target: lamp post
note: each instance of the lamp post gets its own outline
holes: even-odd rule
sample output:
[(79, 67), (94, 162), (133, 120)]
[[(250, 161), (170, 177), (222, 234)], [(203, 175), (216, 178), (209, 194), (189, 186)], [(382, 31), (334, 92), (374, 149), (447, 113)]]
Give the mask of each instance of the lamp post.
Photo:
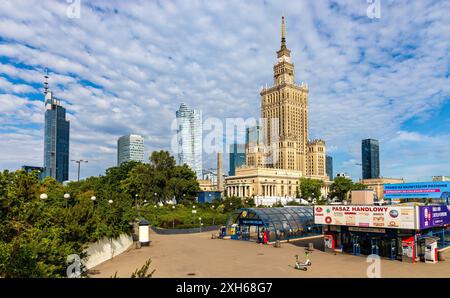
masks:
[(42, 193), (41, 195), (40, 193), (40, 199), (45, 200), (49, 197), (48, 196), (46, 193)]
[(65, 206), (67, 209), (67, 203), (70, 198), (70, 194), (69, 193), (65, 193), (63, 197), (64, 197), (65, 201)]
[(174, 219), (175, 221), (174, 215), (175, 205), (172, 206), (173, 213), (172, 211), (173, 223), (173, 230), (174, 228)]
[(81, 163), (88, 163), (88, 161), (86, 160), (79, 159), (81, 160), (72, 160), (70, 161), (74, 162), (78, 164), (78, 181), (77, 179), (78, 183), (80, 179), (80, 169)]
[(201, 233), (201, 228), (203, 224), (201, 220), (203, 219), (200, 217), (199, 218), (200, 231)]
[(193, 207), (192, 212), (194, 221), (193, 222), (195, 225), (195, 215), (197, 212), (198, 211), (194, 209), (196, 208), (195, 205), (193, 205), (192, 209)]
[(96, 197), (95, 196), (91, 196), (91, 200), (93, 204), (93, 212), (95, 208), (95, 206)]
[(213, 211), (213, 223), (212, 223), (214, 227), (215, 221), (215, 209), (214, 211), (215, 206), (213, 205), (212, 204), (211, 208)]

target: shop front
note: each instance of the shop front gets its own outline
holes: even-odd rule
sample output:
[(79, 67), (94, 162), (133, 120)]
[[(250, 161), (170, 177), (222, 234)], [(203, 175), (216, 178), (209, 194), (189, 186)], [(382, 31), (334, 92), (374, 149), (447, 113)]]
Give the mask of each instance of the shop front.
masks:
[(328, 206), (314, 206), (314, 223), (324, 225), (324, 239), (326, 251), (339, 251), (356, 255), (369, 255), (373, 254), (393, 260), (399, 260), (413, 263), (420, 260), (425, 261), (426, 257), (434, 254), (437, 262), (437, 249), (440, 243), (441, 247), (449, 244), (444, 238), (434, 236), (448, 232), (449, 218), (449, 207), (444, 205), (432, 206), (393, 206), (332, 205)]

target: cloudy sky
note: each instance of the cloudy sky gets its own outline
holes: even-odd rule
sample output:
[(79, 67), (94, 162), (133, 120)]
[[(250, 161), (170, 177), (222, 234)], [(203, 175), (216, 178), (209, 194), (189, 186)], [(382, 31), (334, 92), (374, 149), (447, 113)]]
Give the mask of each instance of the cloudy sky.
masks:
[[(282, 14), (286, 17), (287, 46), (291, 49), (298, 83), (305, 82), (309, 85), (310, 138), (323, 138), (327, 143), (327, 152), (334, 157), (334, 172), (345, 171), (355, 180), (361, 178), (361, 138), (379, 138), (381, 149), (381, 174), (385, 177), (403, 177), (410, 181), (427, 181), (434, 175), (450, 175), (450, 1), (397, 1), (380, 0), (380, 18), (368, 18), (366, 0), (265, 1), (219, 0), (197, 1), (84, 1), (74, 1), (0, 0), (0, 169), (18, 169), (22, 164), (43, 165), (43, 109), (42, 78), (45, 67), (50, 71), (50, 87), (66, 106), (71, 124), (70, 158), (90, 160), (82, 169), (82, 177), (99, 174), (116, 163), (116, 141), (119, 136), (130, 133), (142, 134), (145, 138), (146, 154), (156, 149), (170, 149), (172, 135), (171, 124), (180, 102), (203, 111), (203, 118), (260, 117), (260, 86), (273, 84), (273, 67), (280, 44), (280, 24)], [(213, 156), (205, 156), (205, 168), (214, 166)], [(76, 166), (71, 164), (70, 179), (76, 179)]]

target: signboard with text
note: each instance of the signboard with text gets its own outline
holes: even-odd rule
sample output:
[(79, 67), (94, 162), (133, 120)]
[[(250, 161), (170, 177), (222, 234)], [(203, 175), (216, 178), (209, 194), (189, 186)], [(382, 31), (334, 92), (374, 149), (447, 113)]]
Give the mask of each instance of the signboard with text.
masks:
[(406, 229), (416, 229), (415, 214), (415, 207), (411, 206), (374, 206), (352, 205), (325, 205), (323, 206), (314, 206), (314, 220), (315, 224), (334, 225), (339, 225), (359, 227), (389, 228)]
[(432, 228), (433, 227), (438, 227), (450, 224), (450, 206), (442, 205), (436, 206), (419, 206), (419, 225), (420, 229)]
[(434, 199), (445, 199), (449, 198), (450, 194), (450, 182), (421, 182), (417, 183), (410, 183), (388, 184), (384, 184), (384, 199), (415, 199), (427, 198)]

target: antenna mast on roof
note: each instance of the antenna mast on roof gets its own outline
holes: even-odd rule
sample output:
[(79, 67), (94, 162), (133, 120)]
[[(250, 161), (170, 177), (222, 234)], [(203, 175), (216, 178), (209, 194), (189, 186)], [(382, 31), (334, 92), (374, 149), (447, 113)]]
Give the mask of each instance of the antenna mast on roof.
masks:
[(45, 96), (48, 92), (48, 79), (49, 77), (48, 72), (48, 68), (45, 68), (44, 81), (44, 94)]

